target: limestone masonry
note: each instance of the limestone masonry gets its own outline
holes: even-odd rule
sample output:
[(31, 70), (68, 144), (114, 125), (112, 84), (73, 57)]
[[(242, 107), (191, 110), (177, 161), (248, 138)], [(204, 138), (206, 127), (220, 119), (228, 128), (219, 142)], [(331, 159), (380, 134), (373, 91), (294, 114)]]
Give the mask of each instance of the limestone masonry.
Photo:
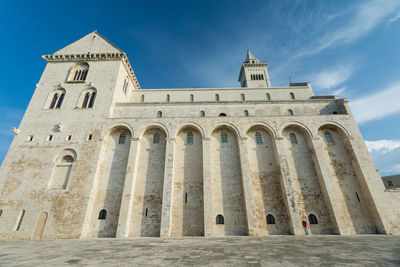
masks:
[(240, 88), (170, 89), (142, 90), (125, 53), (95, 31), (51, 55), (43, 56), (47, 64), (19, 127), (13, 129), (15, 136), (1, 168), (0, 177), (0, 239), (34, 239), (159, 236), (164, 237), (248, 235), (254, 236), (275, 235), (305, 235), (302, 221), (307, 221), (309, 234), (400, 234), (400, 213), (395, 207), (400, 205), (400, 193), (385, 189), (350, 110), (347, 99), (334, 96), (315, 96), (310, 83), (292, 83), (287, 87), (272, 87), (266, 63), (262, 63), (248, 51), (239, 73)]

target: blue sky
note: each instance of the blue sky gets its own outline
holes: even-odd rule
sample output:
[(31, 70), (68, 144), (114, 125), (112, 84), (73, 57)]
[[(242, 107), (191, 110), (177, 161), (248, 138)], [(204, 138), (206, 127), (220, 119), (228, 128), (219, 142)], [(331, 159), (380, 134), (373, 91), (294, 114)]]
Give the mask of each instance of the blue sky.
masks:
[(126, 52), (138, 78), (142, 88), (221, 87), (238, 87), (237, 78), (247, 47), (261, 60), (269, 62), (270, 77), (273, 86), (287, 86), (290, 78), (295, 82), (310, 81), (317, 95), (336, 94), (349, 98), (352, 109), (376, 164), (382, 175), (400, 173), (400, 0), (351, 1), (287, 0), (263, 1), (225, 0), (215, 1), (61, 1), (9, 1), (0, 2), (0, 30), (2, 38), (0, 45), (3, 56), (0, 72), (2, 84), (0, 92), (0, 163), (3, 160), (13, 137), (10, 131), (13, 126), (18, 126), (46, 64), (41, 55), (53, 53), (89, 33), (96, 30)]

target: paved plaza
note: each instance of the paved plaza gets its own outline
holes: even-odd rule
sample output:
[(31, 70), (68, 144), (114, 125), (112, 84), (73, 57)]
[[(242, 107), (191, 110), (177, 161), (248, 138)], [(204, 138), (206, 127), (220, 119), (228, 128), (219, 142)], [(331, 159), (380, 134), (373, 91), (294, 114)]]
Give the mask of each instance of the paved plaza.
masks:
[(191, 238), (168, 239), (160, 238), (116, 239), (66, 240), (0, 242), (0, 266), (49, 266), (72, 265), (119, 266), (189, 266), (193, 265), (204, 266), (342, 266), (393, 266), (400, 265), (400, 236), (368, 235), (370, 236), (315, 236), (305, 237), (283, 236), (257, 237)]

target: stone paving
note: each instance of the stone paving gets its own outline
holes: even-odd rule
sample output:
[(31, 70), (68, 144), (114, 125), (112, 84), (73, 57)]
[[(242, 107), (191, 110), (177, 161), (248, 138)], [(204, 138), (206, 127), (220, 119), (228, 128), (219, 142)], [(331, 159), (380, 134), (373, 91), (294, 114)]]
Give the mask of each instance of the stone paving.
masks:
[(205, 266), (361, 266), (393, 266), (400, 265), (400, 236), (370, 235), (366, 236), (312, 236), (306, 237), (284, 236), (256, 237), (190, 238), (167, 239), (163, 238), (103, 239), (28, 241), (0, 241), (0, 266), (49, 266), (72, 265), (119, 266), (188, 266), (192, 265)]

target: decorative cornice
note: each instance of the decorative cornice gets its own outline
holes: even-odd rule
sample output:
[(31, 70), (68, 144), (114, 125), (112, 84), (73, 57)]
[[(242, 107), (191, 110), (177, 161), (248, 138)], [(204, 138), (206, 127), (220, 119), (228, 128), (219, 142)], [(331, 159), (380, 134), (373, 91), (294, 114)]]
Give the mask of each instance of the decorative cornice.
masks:
[(57, 54), (50, 55), (45, 55), (41, 57), (47, 61), (45, 62), (68, 62), (91, 61), (95, 61), (122, 60), (125, 67), (137, 89), (141, 89), (140, 85), (135, 75), (132, 67), (125, 53), (89, 53), (85, 54), (78, 54), (56, 55)]

